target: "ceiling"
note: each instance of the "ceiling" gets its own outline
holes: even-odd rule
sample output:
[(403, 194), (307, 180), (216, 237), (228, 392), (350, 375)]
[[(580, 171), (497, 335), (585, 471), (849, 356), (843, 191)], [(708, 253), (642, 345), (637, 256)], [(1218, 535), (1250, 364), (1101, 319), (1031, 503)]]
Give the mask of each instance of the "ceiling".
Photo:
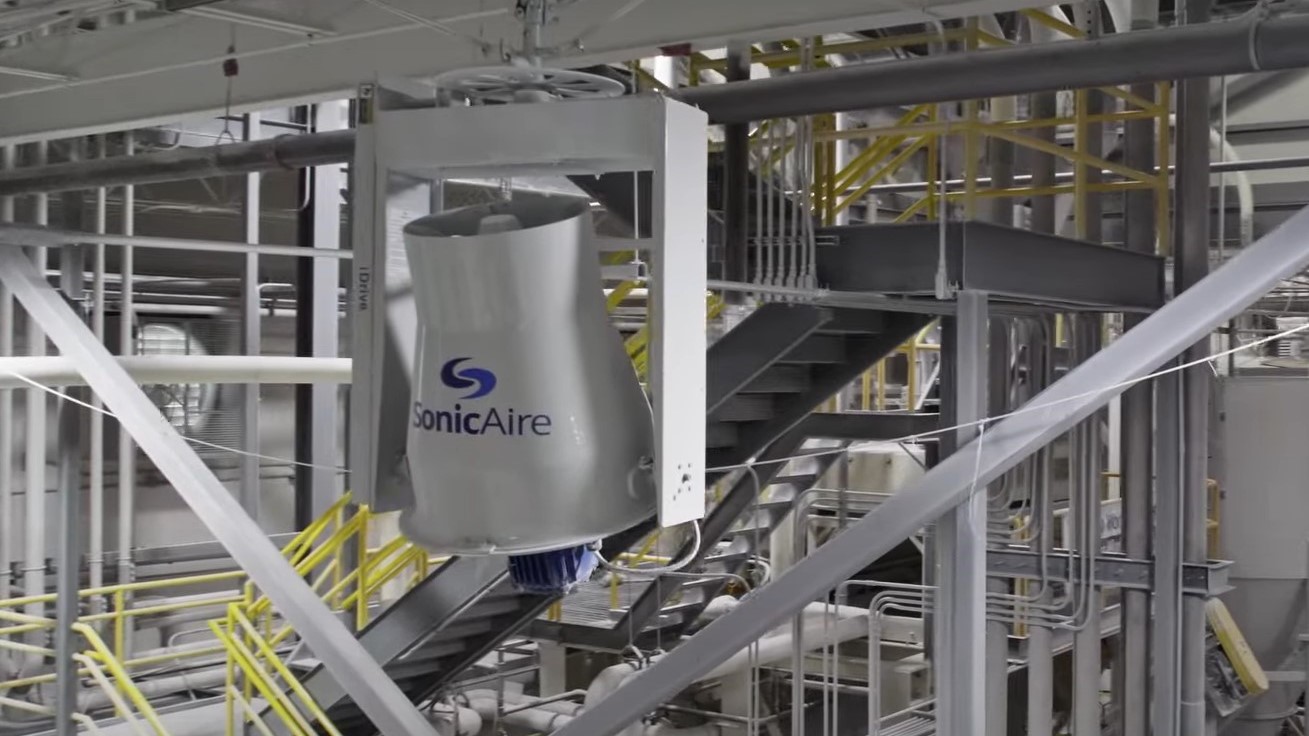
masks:
[[(196, 4), (196, 0), (11, 0), (0, 5), (0, 35), (45, 24), (12, 48), (0, 49), (0, 143), (25, 142), (50, 137), (103, 132), (220, 113), (229, 108), (241, 111), (348, 96), (362, 83), (380, 76), (426, 77), (450, 69), (501, 63), (501, 49), (517, 49), (522, 29), (513, 12), (514, 0), (225, 0)], [(730, 38), (761, 40), (889, 26), (1029, 6), (1029, 0), (567, 0), (544, 36), (544, 44), (559, 47), (546, 61), (562, 67), (620, 61), (659, 54), (660, 48), (685, 43), (697, 48), (719, 48)], [(240, 66), (236, 77), (224, 77), (223, 61), (234, 57)], [(135, 23), (121, 23), (123, 9), (136, 11)], [(195, 5), (175, 12), (166, 9), (180, 4)]]

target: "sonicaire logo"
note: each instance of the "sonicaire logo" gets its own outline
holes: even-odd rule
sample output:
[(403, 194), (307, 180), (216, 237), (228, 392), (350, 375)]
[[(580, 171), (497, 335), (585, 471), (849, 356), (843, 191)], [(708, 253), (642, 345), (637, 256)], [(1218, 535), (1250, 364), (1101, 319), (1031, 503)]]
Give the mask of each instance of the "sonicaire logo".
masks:
[(443, 384), (453, 389), (465, 389), (477, 386), (472, 392), (459, 398), (464, 399), (476, 399), (490, 394), (495, 388), (497, 381), (495, 374), (488, 369), (476, 367), (471, 367), (459, 369), (460, 364), (470, 361), (471, 357), (459, 357), (447, 361), (442, 367), (440, 374)]
[[(470, 407), (467, 411), (460, 402), (449, 408), (428, 408), (420, 401), (414, 401), (412, 422), (414, 428), (438, 433), (480, 436), (488, 435), (511, 436), (547, 436), (552, 433), (553, 423), (549, 414), (526, 412), (516, 407)], [(493, 392), (498, 382), (495, 373), (488, 369), (471, 365), (464, 367), (472, 357), (457, 357), (447, 361), (441, 366), (440, 377), (443, 385), (452, 389), (468, 392), (459, 397), (459, 401), (476, 400), (487, 396)]]

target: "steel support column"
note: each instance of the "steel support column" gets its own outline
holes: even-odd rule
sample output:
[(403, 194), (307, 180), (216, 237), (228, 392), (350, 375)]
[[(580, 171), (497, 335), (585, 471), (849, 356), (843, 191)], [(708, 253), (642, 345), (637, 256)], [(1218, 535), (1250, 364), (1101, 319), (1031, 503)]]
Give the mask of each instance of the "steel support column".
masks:
[[(1209, 169), (1210, 107), (1210, 80), (1201, 77), (1182, 82), (1178, 89), (1176, 137), (1177, 161), (1175, 218), (1174, 287), (1177, 293), (1185, 293), (1209, 273), (1210, 173)], [(1203, 364), (1188, 369), (1181, 375), (1181, 434), (1182, 562), (1204, 562), (1207, 558), (1208, 411), (1211, 371)], [(1179, 729), (1186, 736), (1200, 736), (1206, 729), (1205, 662), (1205, 600), (1186, 596), (1182, 602), (1181, 641), (1181, 707)], [(1209, 25), (1211, 0), (1187, 0), (1179, 6), (1182, 16), (1180, 22), (1189, 26)], [(1210, 351), (1207, 333), (1204, 340), (1189, 346), (1182, 356), (1186, 363), (1203, 357)]]
[[(1102, 412), (1095, 412), (1070, 433), (1071, 458), (1070, 483), (1075, 491), (1072, 495), (1074, 507), (1071, 526), (1077, 529), (1073, 537), (1081, 555), (1094, 557), (1100, 549), (1100, 460)], [(1092, 582), (1086, 581), (1085, 619), (1074, 635), (1073, 666), (1073, 708), (1072, 733), (1076, 736), (1099, 736), (1101, 728), (1100, 682), (1102, 669), (1101, 652), (1101, 618), (1102, 604), (1101, 589)], [(1100, 340), (1100, 319), (1098, 315), (1076, 315), (1071, 318), (1073, 337), (1073, 352), (1079, 363), (1084, 362), (1097, 351)]]
[[(1010, 623), (1002, 620), (987, 620), (985, 625), (986, 633), (985, 685), (986, 717), (985, 733), (989, 736), (1007, 736), (1009, 714), (1009, 647)], [(998, 416), (1008, 412), (1012, 387), (1011, 363), (1014, 346), (1010, 329), (1011, 321), (1004, 318), (991, 318), (988, 325), (989, 343), (986, 347), (988, 367), (986, 373), (979, 377), (987, 394), (986, 416)], [(1011, 593), (1009, 581), (990, 575), (985, 582), (988, 595), (1004, 596)], [(1008, 508), (991, 509), (988, 502), (987, 514), (989, 520), (993, 511), (1007, 519), (1010, 513)], [(1003, 483), (1015, 481), (1015, 472), (1011, 472), (999, 483), (993, 485), (999, 488)], [(994, 497), (990, 489), (986, 489), (987, 498)]]
[[(1182, 524), (1180, 380), (1176, 372), (1156, 380), (1156, 444), (1157, 464), (1154, 539), (1155, 579), (1154, 604), (1151, 618), (1153, 731), (1151, 736), (1193, 736), (1179, 731), (1179, 718), (1181, 667), (1181, 528)], [(1144, 322), (1123, 339), (1142, 329)]]
[(4, 280), (35, 321), (47, 331), (60, 351), (77, 364), (91, 387), (103, 397), (108, 408), (131, 433), (196, 514), (283, 615), (383, 734), (390, 736), (428, 736), (436, 731), (294, 569), (189, 445), (161, 415), (159, 411), (31, 263), (14, 247), (0, 247), (0, 279)]
[(704, 629), (686, 644), (678, 647), (610, 697), (555, 732), (560, 736), (611, 736), (674, 695), (680, 689), (858, 571), (928, 523), (967, 498), (975, 484), (988, 483), (1122, 392), (1124, 382), (1138, 379), (1239, 312), (1285, 278), (1309, 265), (1309, 209), (1301, 211), (1215, 272), (1033, 399), (1030, 409), (998, 422), (981, 437), (952, 455), (848, 529)]
[[(1034, 622), (1030, 625), (1027, 651), (1028, 661), (1028, 677), (1026, 721), (1028, 734), (1045, 734), (1054, 732), (1053, 715), (1053, 632), (1050, 626)], [(1037, 451), (1034, 466), (1032, 517), (1036, 520), (1037, 528), (1031, 544), (1041, 554), (1048, 554), (1053, 547), (1051, 489), (1052, 479), (1052, 447), (1046, 446)], [(1035, 356), (1034, 375), (1039, 391), (1048, 388), (1053, 382), (1055, 344), (1052, 317), (1042, 317), (1041, 328), (1036, 331), (1039, 348), (1033, 347)], [(1037, 589), (1036, 606), (1048, 605), (1054, 597), (1049, 585)]]
[[(1074, 635), (1073, 711), (1072, 732), (1076, 736), (1099, 736), (1101, 732), (1101, 711), (1100, 692), (1102, 665), (1101, 627), (1102, 593), (1098, 586), (1087, 583), (1086, 619)], [(1080, 532), (1081, 554), (1094, 556), (1100, 549), (1102, 412), (1097, 411), (1071, 433), (1073, 451), (1070, 478), (1084, 504), (1071, 520)], [(1099, 166), (1082, 167), (1081, 175), (1087, 190), (1074, 194), (1086, 198), (1079, 210), (1081, 217), (1076, 224), (1078, 238), (1093, 243), (1101, 243), (1103, 232), (1102, 195), (1089, 189), (1103, 179)], [(1101, 346), (1102, 319), (1097, 313), (1072, 315), (1073, 351), (1079, 363), (1088, 360)], [(1085, 153), (1099, 158), (1103, 152), (1102, 124), (1079, 122), (1078, 145)], [(1079, 26), (1091, 37), (1099, 37), (1101, 26), (1099, 2), (1074, 4)], [(1077, 111), (1079, 120), (1101, 114), (1105, 107), (1105, 96), (1096, 89), (1078, 94), (1086, 109)]]
[[(297, 385), (296, 392), (296, 460), (316, 467), (296, 467), (296, 528), (303, 528), (324, 512), (340, 495), (338, 476), (332, 468), (339, 464), (337, 447), (338, 405), (336, 385)], [(338, 357), (340, 262), (321, 258), (304, 258), (297, 261), (297, 356)], [(302, 211), (299, 232), (300, 245), (327, 250), (340, 250), (341, 214), (341, 193), (345, 180), (340, 165), (331, 164), (315, 167), (306, 181), (309, 205)], [(347, 103), (342, 101), (315, 105), (311, 116), (317, 133), (338, 133), (348, 125)]]
[[(966, 500), (937, 520), (935, 539), (937, 592), (935, 609), (932, 671), (936, 688), (938, 731), (952, 735), (984, 734), (986, 730), (986, 564), (987, 495), (985, 484), (974, 483)], [(977, 291), (962, 291), (957, 294), (957, 316), (945, 321), (946, 337), (942, 356), (952, 363), (947, 376), (953, 387), (948, 396), (952, 408), (951, 419), (956, 424), (971, 424), (983, 418), (987, 405), (987, 345), (989, 330), (987, 295)], [(954, 447), (964, 446), (979, 432), (975, 424), (956, 431)]]
[[(56, 736), (76, 736), (80, 726), (72, 719), (77, 710), (77, 696), (81, 687), (74, 657), (78, 650), (74, 628), (79, 616), (79, 595), (82, 545), (81, 540), (82, 491), (81, 474), (83, 413), (81, 408), (66, 401), (58, 403), (57, 436), (57, 474), (58, 504), (54, 649), (56, 678), (55, 686)], [(60, 247), (60, 289), (72, 305), (83, 305), (84, 294), (83, 281), (85, 269), (83, 244), (71, 244)], [(82, 194), (74, 192), (62, 196), (62, 218), (66, 226), (78, 229), (82, 227)], [(64, 389), (84, 402), (87, 398), (83, 389)], [(75, 145), (71, 150), (75, 161), (80, 155)]]
[[(1153, 474), (1152, 441), (1154, 430), (1153, 386), (1150, 382), (1130, 387), (1121, 397), (1121, 473), (1120, 486), (1123, 502), (1123, 551), (1130, 557), (1145, 559), (1151, 555), (1153, 500)], [(1149, 639), (1150, 597), (1148, 592), (1124, 590), (1122, 600), (1122, 622), (1117, 655), (1115, 687), (1121, 736), (1145, 736), (1149, 733), (1150, 673)], [(1134, 190), (1124, 193), (1125, 240), (1127, 248), (1149, 254), (1156, 253), (1156, 231), (1154, 193), (1148, 190)], [(1125, 123), (1124, 164), (1134, 168), (1150, 169), (1155, 161), (1154, 120), (1142, 119)], [(1155, 100), (1155, 85), (1135, 85), (1131, 92), (1148, 100)], [(1144, 318), (1124, 314), (1124, 330), (1134, 329)]]

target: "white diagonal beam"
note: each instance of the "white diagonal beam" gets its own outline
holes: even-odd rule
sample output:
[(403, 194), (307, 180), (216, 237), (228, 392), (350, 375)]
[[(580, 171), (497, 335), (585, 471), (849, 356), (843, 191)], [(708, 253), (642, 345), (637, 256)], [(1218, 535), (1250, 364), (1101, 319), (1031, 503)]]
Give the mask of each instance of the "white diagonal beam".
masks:
[(94, 390), (222, 545), (267, 595), (364, 712), (385, 736), (434, 736), (435, 730), (335, 615), (325, 605), (187, 443), (166, 420), (117, 361), (27, 259), (19, 248), (0, 244), (0, 278), (65, 356), (73, 362)]
[(1032, 400), (1029, 406), (1044, 407), (1005, 418), (842, 533), (703, 630), (611, 696), (564, 726), (554, 736), (611, 736), (648, 713), (696, 679), (850, 577), (928, 523), (962, 502), (974, 485), (984, 486), (1124, 391), (1124, 383), (1144, 376), (1236, 315), (1284, 279), (1309, 266), (1309, 212), (1306, 208), (1111, 344)]

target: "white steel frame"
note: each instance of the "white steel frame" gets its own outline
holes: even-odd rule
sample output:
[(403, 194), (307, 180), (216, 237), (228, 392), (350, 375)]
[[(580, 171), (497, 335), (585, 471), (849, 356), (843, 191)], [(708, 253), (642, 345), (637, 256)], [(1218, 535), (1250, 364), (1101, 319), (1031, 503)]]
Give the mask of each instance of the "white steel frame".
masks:
[[(401, 508), (409, 491), (403, 463), (406, 407), (415, 320), (400, 228), (408, 221), (433, 211), (442, 180), (459, 177), (490, 178), (597, 174), (652, 171), (651, 238), (627, 244), (631, 248), (650, 251), (649, 375), (655, 431), (655, 477), (659, 493), (659, 521), (666, 527), (704, 516), (706, 230), (707, 115), (693, 107), (656, 95), (498, 106), (436, 107), (429, 88), (427, 101), (374, 84), (361, 93), (364, 118), (359, 128), (353, 170), (354, 267), (352, 297), (355, 373), (352, 395), (351, 459), (355, 497), (380, 509)], [(406, 99), (394, 109), (384, 109), (390, 99)]]

